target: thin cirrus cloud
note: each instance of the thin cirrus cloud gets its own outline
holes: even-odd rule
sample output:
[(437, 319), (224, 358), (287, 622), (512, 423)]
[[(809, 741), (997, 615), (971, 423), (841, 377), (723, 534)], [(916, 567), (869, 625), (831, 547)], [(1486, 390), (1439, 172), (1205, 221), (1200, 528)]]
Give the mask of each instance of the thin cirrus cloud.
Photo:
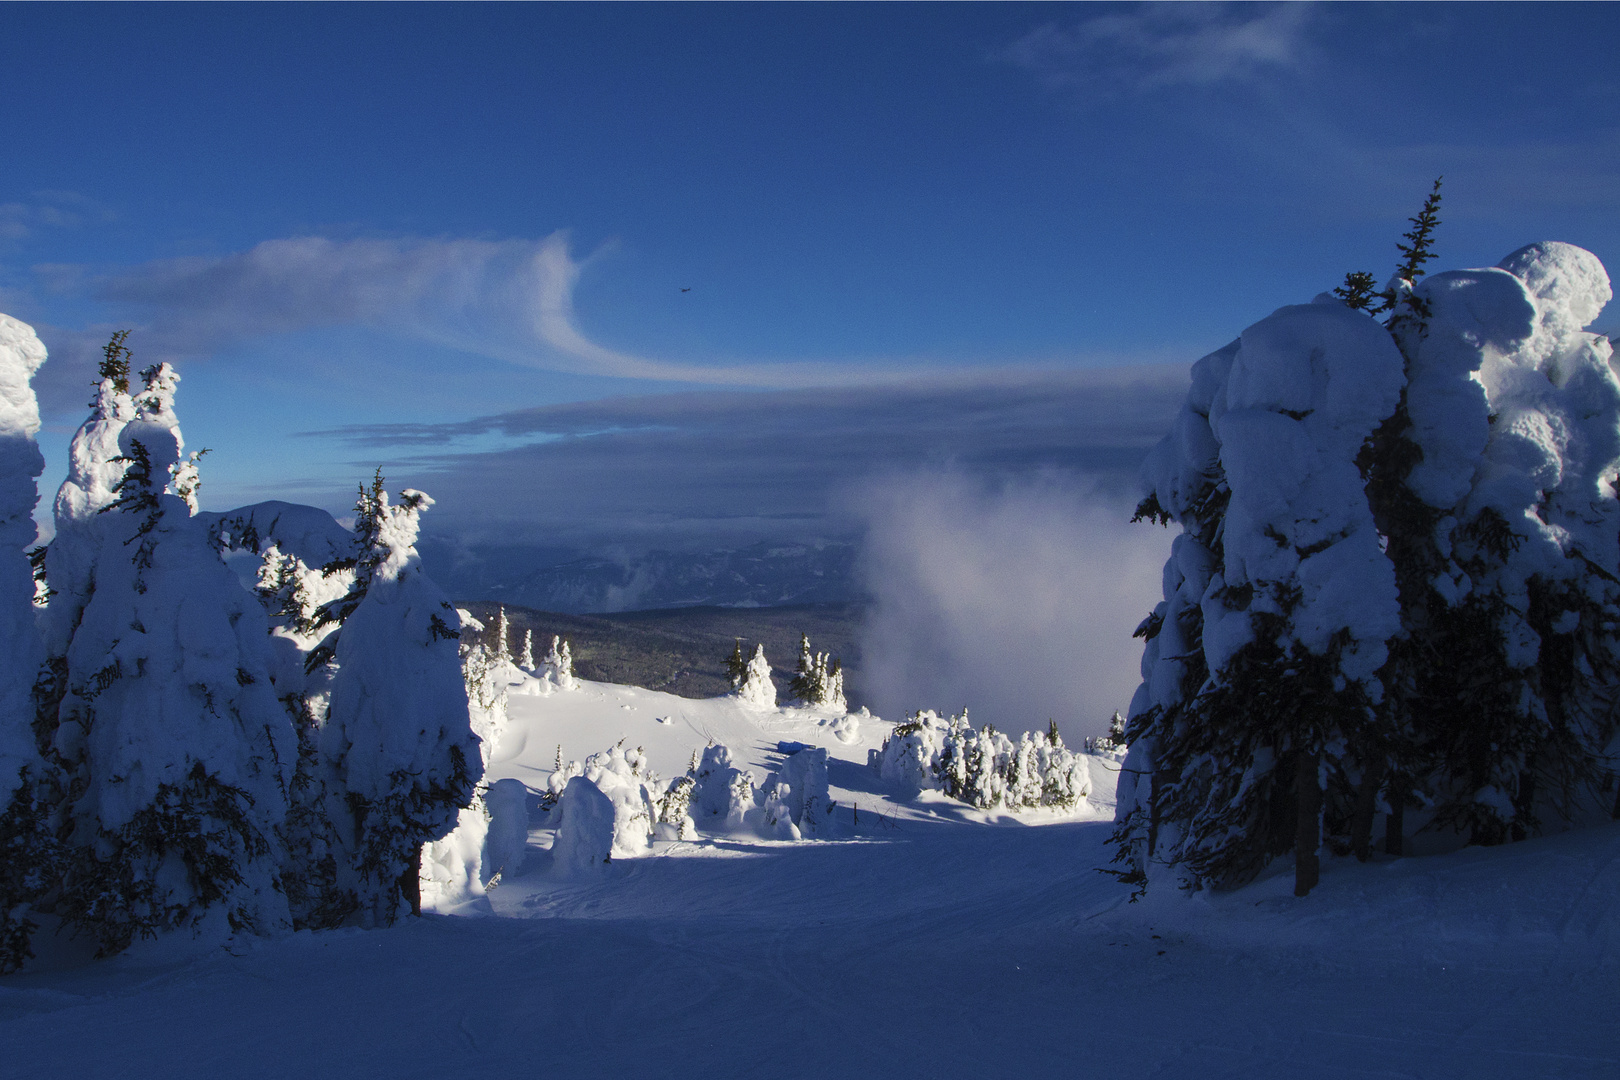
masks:
[(158, 261), (89, 281), (75, 281), (72, 268), (54, 268), (57, 279), (112, 304), (150, 317), (142, 335), (150, 354), (174, 357), (205, 355), (232, 343), (311, 329), (356, 326), (547, 371), (658, 381), (760, 387), (804, 386), (882, 377), (871, 366), (820, 362), (691, 364), (629, 354), (594, 342), (578, 324), (573, 292), (591, 259), (575, 259), (564, 231), (539, 240), (290, 238), (265, 241), (242, 253)]
[(1000, 51), (996, 58), (1027, 68), (1052, 88), (1083, 88), (1106, 96), (1180, 86), (1204, 86), (1254, 80), (1282, 71), (1298, 70), (1305, 65), (1309, 47), (1308, 32), (1316, 16), (1310, 4), (1279, 3), (1260, 6), (1192, 3), (1184, 4), (1142, 4), (1134, 10), (1094, 16), (1067, 27), (1047, 23)]
[(110, 209), (98, 202), (74, 191), (37, 191), (24, 200), (0, 203), (0, 242), (24, 240), (51, 229), (71, 229), (86, 223), (112, 221), (114, 216)]

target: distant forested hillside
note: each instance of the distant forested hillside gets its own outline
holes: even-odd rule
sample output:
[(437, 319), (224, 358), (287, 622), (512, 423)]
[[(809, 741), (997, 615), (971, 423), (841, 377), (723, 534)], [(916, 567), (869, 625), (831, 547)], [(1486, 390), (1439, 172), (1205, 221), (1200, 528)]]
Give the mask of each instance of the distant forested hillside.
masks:
[[(800, 634), (808, 634), (815, 649), (842, 659), (854, 708), (860, 706), (860, 660), (857, 635), (864, 608), (847, 604), (754, 608), (691, 607), (593, 615), (564, 614), (506, 605), (514, 652), (521, 651), (525, 631), (532, 631), (536, 657), (542, 655), (554, 634), (571, 641), (575, 670), (581, 678), (646, 687), (697, 699), (727, 693), (732, 688), (724, 666), (738, 637), (748, 652), (756, 642), (764, 645), (780, 695), (784, 696), (799, 653)], [(484, 600), (460, 603), (486, 625), (485, 637), (492, 633), (498, 604)]]

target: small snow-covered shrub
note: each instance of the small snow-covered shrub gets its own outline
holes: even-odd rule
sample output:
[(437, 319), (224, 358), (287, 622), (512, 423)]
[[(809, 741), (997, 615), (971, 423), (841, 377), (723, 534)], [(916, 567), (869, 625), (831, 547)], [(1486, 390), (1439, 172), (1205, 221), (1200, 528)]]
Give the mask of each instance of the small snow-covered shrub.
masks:
[[(790, 819), (804, 836), (826, 836), (831, 830), (832, 822), (827, 763), (827, 752), (825, 748), (799, 746), (790, 752), (781, 764), (780, 775), (790, 788), (789, 803)], [(787, 751), (788, 745), (778, 748)]]
[(481, 878), (486, 887), (498, 875), (514, 875), (522, 869), (528, 838), (527, 788), (517, 779), (507, 778), (493, 783), (484, 795), (484, 804), (488, 813), (488, 822), (481, 862)]
[(801, 831), (792, 819), (793, 788), (780, 774), (774, 774), (767, 779), (759, 795), (759, 807), (757, 813), (757, 828), (761, 835), (768, 839), (795, 840), (801, 839)]
[(660, 805), (655, 834), (661, 840), (694, 840), (697, 835), (692, 813), (692, 803), (697, 790), (697, 779), (689, 773), (674, 779), (666, 790)]
[(754, 656), (748, 663), (744, 677), (736, 692), (739, 699), (746, 706), (760, 710), (768, 710), (776, 708), (776, 690), (771, 677), (771, 669), (761, 644), (757, 646)]
[(578, 681), (574, 673), (570, 643), (555, 635), (551, 647), (543, 663), (542, 678), (562, 691), (571, 691), (578, 688)]
[(742, 827), (746, 815), (756, 804), (753, 773), (733, 767), (730, 749), (721, 743), (705, 748), (695, 774), (696, 790), (695, 818), (699, 827), (709, 831), (727, 831)]
[(923, 710), (896, 727), (881, 749), (872, 751), (868, 761), (881, 778), (914, 795), (923, 790), (936, 790), (981, 809), (1073, 808), (1090, 794), (1089, 771), (1083, 758), (1066, 749), (1056, 731), (1024, 733), (1017, 744), (989, 725), (977, 730), (969, 723), (966, 712), (943, 718), (931, 710)]
[(611, 861), (617, 832), (615, 803), (595, 784), (583, 776), (575, 776), (567, 780), (558, 802), (559, 818), (556, 837), (552, 849), (554, 873), (566, 877), (586, 873)]
[[(659, 777), (651, 769), (643, 750), (614, 747), (589, 757), (582, 764), (571, 762), (554, 772), (547, 787), (561, 794), (557, 801), (559, 845), (566, 833), (587, 847), (567, 847), (555, 863), (566, 873), (589, 864), (589, 857), (605, 863), (615, 857), (632, 857), (647, 853), (664, 797)], [(598, 798), (606, 800), (608, 825), (607, 843), (601, 856), (590, 856), (600, 838), (594, 830), (601, 831), (598, 819), (604, 811)], [(572, 805), (570, 799), (584, 799), (583, 810)]]

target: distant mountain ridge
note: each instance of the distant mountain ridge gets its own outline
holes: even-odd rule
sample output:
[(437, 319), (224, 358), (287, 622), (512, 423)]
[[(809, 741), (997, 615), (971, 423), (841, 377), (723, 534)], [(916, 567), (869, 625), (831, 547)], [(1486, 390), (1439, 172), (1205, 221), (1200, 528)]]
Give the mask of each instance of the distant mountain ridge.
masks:
[(705, 606), (739, 608), (855, 604), (866, 599), (856, 577), (856, 545), (846, 541), (786, 542), (764, 541), (742, 548), (686, 552), (658, 550), (624, 558), (514, 545), (489, 545), (458, 549), (429, 540), (421, 546), (428, 573), (452, 595), (468, 600), (487, 600), (558, 613), (605, 613)]

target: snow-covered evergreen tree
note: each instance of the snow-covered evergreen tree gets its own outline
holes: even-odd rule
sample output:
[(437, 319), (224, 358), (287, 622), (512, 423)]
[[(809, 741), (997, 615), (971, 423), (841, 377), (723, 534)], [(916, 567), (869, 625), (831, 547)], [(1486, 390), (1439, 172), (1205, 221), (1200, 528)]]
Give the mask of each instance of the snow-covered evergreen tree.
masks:
[(406, 490), (392, 506), (378, 476), (357, 506), (357, 530), (362, 546), (354, 589), (332, 609), (342, 620), (330, 647), (335, 664), (327, 716), (321, 731), (321, 755), (329, 764), (327, 806), (345, 853), (344, 884), (358, 895), (361, 922), (386, 926), (402, 913), (419, 907), (419, 864), (422, 845), (447, 835), (481, 777), (481, 754), (470, 721), (467, 694), (457, 648), (459, 618), (438, 587), (422, 572), (415, 547), (420, 515), (433, 502), (420, 491)]
[(1531, 245), (1494, 268), (1421, 277), (1439, 204), (1437, 191), (1415, 222), (1396, 281), (1376, 295), (1364, 273), (1313, 305), (1282, 309), (1194, 367), (1191, 391), (1174, 428), (1143, 466), (1148, 495), (1138, 514), (1182, 524), (1165, 571), (1165, 599), (1137, 631), (1147, 641), (1119, 795), (1121, 855), (1138, 881), (1152, 862), (1173, 865), (1191, 884), (1239, 884), (1292, 847), (1299, 893), (1313, 885), (1319, 827), (1365, 858), (1380, 808), (1393, 852), (1415, 828), (1453, 830), (1477, 842), (1495, 842), (1536, 829), (1549, 806), (1569, 815), (1603, 772), (1599, 754), (1612, 736), (1617, 669), (1617, 513), (1614, 485), (1620, 453), (1620, 387), (1609, 367), (1607, 342), (1581, 331), (1610, 296), (1606, 274), (1590, 254), (1565, 244)]
[(48, 548), (45, 562), (52, 596), (44, 622), (48, 655), (62, 658), (89, 596), (100, 549), (101, 511), (119, 498), (115, 490), (125, 473), (118, 436), (136, 414), (130, 390), (130, 353), (124, 343), (129, 331), (115, 333), (105, 349), (89, 417), (76, 432), (69, 447), (68, 476), (56, 495), (54, 506), (55, 535)]
[(573, 670), (573, 662), (569, 643), (558, 636), (554, 636), (550, 649), (543, 663), (545, 676), (560, 690), (571, 691), (578, 688), (578, 683)]
[(30, 379), (46, 358), (46, 349), (28, 325), (0, 314), (0, 654), (6, 658), (0, 669), (0, 975), (16, 969), (31, 953), (29, 942), (36, 925), (27, 917), (27, 905), (41, 897), (56, 879), (57, 849), (49, 815), (51, 801), (57, 793), (56, 773), (41, 756), (34, 732), (35, 711), (34, 682), (45, 652), (35, 621), (33, 568), (26, 550), (37, 536), (32, 515), (38, 500), (37, 479), (45, 463), (34, 440), (41, 423)]
[(897, 785), (908, 798), (924, 790), (936, 790), (981, 809), (1072, 809), (1091, 793), (1090, 774), (1082, 757), (1066, 749), (1054, 727), (1047, 733), (1024, 733), (1016, 743), (990, 725), (975, 730), (966, 711), (945, 718), (930, 710), (920, 711), (896, 726), (881, 748), (870, 753), (870, 764), (882, 779)]
[(524, 640), (522, 652), (518, 665), (526, 672), (534, 673), (536, 666), (533, 651), (533, 634), (532, 629), (525, 629), (524, 634)]
[(668, 840), (694, 840), (697, 835), (692, 815), (693, 803), (697, 791), (696, 760), (688, 772), (674, 779), (666, 789), (659, 806), (658, 822), (655, 831), (658, 838)]
[(826, 748), (797, 744), (797, 750), (788, 745), (780, 748), (788, 752), (780, 767), (780, 773), (789, 787), (788, 804), (790, 819), (803, 837), (827, 836), (833, 830), (832, 803), (830, 799)]
[(816, 704), (833, 711), (847, 712), (848, 706), (844, 690), (844, 679), (841, 660), (833, 658), (828, 662), (825, 654), (822, 654), (822, 663)]
[(1612, 295), (1606, 273), (1594, 255), (1567, 244), (1541, 243), (1516, 251), (1495, 268), (1438, 274), (1409, 291), (1414, 316), (1393, 327), (1411, 371), (1403, 429), (1388, 442), (1394, 462), (1420, 459), (1406, 471), (1388, 468), (1381, 507), (1390, 523), (1390, 552), (1401, 578), (1409, 647), (1396, 650), (1404, 691), (1393, 703), (1395, 731), (1382, 764), (1392, 819), (1387, 846), (1398, 850), (1408, 807), (1423, 808), (1412, 825), (1451, 829), (1478, 844), (1518, 838), (1577, 813), (1612, 766), (1603, 762), (1620, 680), (1620, 584), (1620, 508), (1613, 489), (1620, 455), (1620, 388), (1610, 367), (1608, 341), (1583, 330)]
[(711, 744), (703, 750), (701, 760), (692, 772), (695, 781), (692, 813), (699, 827), (707, 831), (735, 831), (743, 826), (746, 817), (757, 804), (753, 772), (735, 766), (729, 748), (723, 744)]
[(510, 623), (503, 606), (498, 607), (496, 641), (494, 649), (497, 661), (503, 664), (511, 664), (513, 660), (510, 638)]
[[(56, 503), (71, 534), (100, 540), (93, 573), (69, 604), (84, 603), (69, 636), (55, 748), (71, 770), (67, 873), (56, 909), (69, 923), (94, 934), (103, 954), (121, 950), (137, 937), (181, 929), (218, 936), (234, 931), (270, 932), (289, 920), (279, 881), (281, 858), (278, 830), (284, 818), (296, 749), (295, 737), (268, 679), (268, 626), (260, 607), (227, 568), (185, 499), (172, 492), (183, 446), (172, 404), (178, 377), (166, 364), (142, 372), (144, 384), (117, 436), (123, 475), (113, 486), (104, 521), (88, 531), (79, 515), (98, 500), (108, 461), (90, 468), (92, 453), (78, 464)], [(120, 406), (115, 378), (104, 373), (96, 414), (76, 442), (102, 453), (93, 435)]]
[(797, 667), (789, 685), (789, 693), (792, 698), (803, 703), (810, 703), (820, 687), (820, 679), (815, 654), (812, 649), (807, 635), (801, 633), (801, 644)]
[(847, 703), (844, 694), (841, 662), (825, 653), (814, 653), (807, 635), (801, 634), (801, 650), (796, 672), (790, 683), (790, 695), (803, 705), (847, 711)]
[(337, 926), (356, 912), (359, 901), (353, 891), (339, 884), (341, 846), (328, 811), (327, 784), (329, 765), (321, 756), (320, 733), (327, 714), (333, 673), (330, 644), (323, 648), (333, 628), (332, 609), (348, 596), (355, 582), (355, 536), (318, 508), (270, 501), (226, 512), (199, 514), (220, 550), (258, 552), (262, 558), (255, 589), (270, 620), (270, 681), (298, 737), (297, 755), (281, 837), (286, 852), (281, 877), (295, 929)]
[(739, 700), (744, 704), (756, 709), (768, 710), (776, 707), (776, 690), (771, 677), (771, 669), (765, 656), (763, 645), (759, 644), (748, 666), (744, 679), (736, 691)]
[(727, 659), (726, 663), (727, 673), (734, 690), (740, 688), (748, 673), (748, 658), (744, 655), (741, 645), (741, 638), (736, 638), (734, 646), (734, 651)]
[[(489, 863), (486, 843), (493, 818), (483, 786), (475, 792), (470, 805), (460, 811), (450, 835), (426, 844), (423, 850), (423, 906), (442, 908), (460, 903), (482, 892), (505, 863)], [(480, 771), (488, 769), (492, 753), (506, 729), (510, 664), (501, 662), (482, 645), (468, 640), (464, 632), (460, 649), (463, 677), (468, 700), (471, 727), (480, 742)], [(469, 629), (465, 619), (461, 624), (463, 631)]]
[(560, 819), (553, 851), (554, 868), (561, 874), (577, 873), (618, 857), (632, 857), (647, 852), (661, 810), (662, 786), (641, 748), (629, 751), (617, 746), (587, 758), (577, 775), (570, 776), (561, 786), (557, 805)]

